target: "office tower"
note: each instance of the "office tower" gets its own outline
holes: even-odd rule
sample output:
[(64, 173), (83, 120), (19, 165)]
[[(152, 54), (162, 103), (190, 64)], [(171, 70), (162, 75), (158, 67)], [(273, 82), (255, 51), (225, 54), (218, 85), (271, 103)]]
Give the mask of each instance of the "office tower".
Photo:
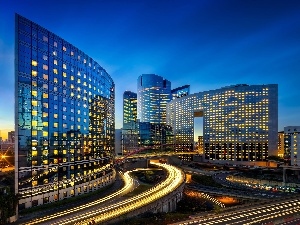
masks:
[(10, 131), (9, 133), (8, 131), (8, 142), (10, 143), (14, 143), (15, 139), (15, 132), (14, 131)]
[(131, 128), (133, 123), (135, 123), (137, 119), (137, 94), (133, 92), (129, 91), (125, 91), (123, 95), (123, 129)]
[(300, 166), (300, 159), (298, 159), (298, 155), (300, 155), (300, 144), (299, 146), (300, 140), (300, 126), (286, 126), (288, 127), (284, 127), (284, 157), (288, 159), (290, 159), (290, 164), (293, 166)]
[(144, 74), (138, 77), (138, 83), (137, 87), (138, 91), (137, 96), (138, 100), (137, 105), (137, 118), (142, 122), (147, 122), (159, 124), (166, 124), (166, 107), (167, 103), (171, 100), (171, 83), (167, 80), (160, 76), (153, 74)]
[(267, 159), (269, 155), (276, 155), (277, 149), (278, 115), (278, 84), (260, 85), (247, 85), (243, 84), (224, 87), (216, 90), (206, 91), (193, 94), (172, 100), (167, 107), (167, 124), (173, 127), (175, 145), (178, 150), (192, 149), (194, 141), (194, 117), (203, 117), (203, 138), (205, 158), (212, 160), (262, 161)]
[(138, 140), (137, 119), (137, 94), (133, 92), (129, 91), (125, 91), (123, 95), (123, 118), (122, 139), (122, 150), (123, 154), (126, 154), (137, 149), (138, 147)]
[(280, 131), (279, 133), (278, 131), (278, 154), (276, 154), (280, 157), (284, 157), (284, 131)]
[(115, 104), (115, 86), (113, 80), (105, 70), (89, 56), (68, 42), (35, 23), (19, 15), (16, 15), (15, 64), (15, 78), (16, 82), (15, 95), (16, 100), (15, 117), (16, 146), (15, 165), (16, 193), (20, 195), (19, 208), (21, 209), (56, 201), (96, 190), (113, 182), (115, 178), (115, 173), (112, 167), (112, 158), (114, 154)]
[(176, 88), (171, 90), (172, 98), (173, 99), (179, 98), (185, 96), (189, 95), (190, 93), (190, 85), (184, 85), (184, 86)]

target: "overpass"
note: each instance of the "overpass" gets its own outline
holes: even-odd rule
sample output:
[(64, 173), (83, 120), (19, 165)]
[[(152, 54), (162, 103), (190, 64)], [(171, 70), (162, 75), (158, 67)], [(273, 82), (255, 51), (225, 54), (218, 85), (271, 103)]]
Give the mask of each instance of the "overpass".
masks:
[[(124, 193), (128, 193), (134, 184), (133, 179), (129, 176), (129, 172), (124, 173), (125, 181), (125, 187), (121, 190), (101, 199), (89, 203), (81, 206), (70, 209), (51, 215), (29, 221), (25, 223), (26, 225), (41, 224), (63, 225), (72, 224), (88, 224), (93, 220), (98, 224), (107, 224), (113, 222), (117, 222), (122, 219), (134, 217), (142, 213), (151, 211), (154, 212), (170, 212), (176, 210), (177, 202), (181, 200), (185, 182), (184, 184), (185, 177), (184, 173), (180, 170), (173, 166), (166, 164), (152, 162), (150, 163), (167, 171), (166, 179), (149, 189), (135, 196), (123, 199), (124, 197), (120, 198)], [(111, 197), (115, 197), (113, 201)]]
[(237, 198), (249, 199), (254, 200), (265, 200), (265, 197), (261, 196), (255, 196), (249, 195), (249, 192), (242, 192), (238, 190), (234, 190), (216, 188), (206, 187), (202, 187), (194, 185), (186, 185), (186, 189), (189, 189), (201, 192), (207, 193), (211, 195), (224, 196), (229, 196)]

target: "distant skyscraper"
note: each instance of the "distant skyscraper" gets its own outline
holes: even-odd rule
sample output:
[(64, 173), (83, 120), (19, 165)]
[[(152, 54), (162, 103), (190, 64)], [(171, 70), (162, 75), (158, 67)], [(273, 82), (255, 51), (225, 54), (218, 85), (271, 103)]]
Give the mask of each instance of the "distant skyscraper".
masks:
[(300, 157), (300, 126), (286, 126), (288, 127), (284, 127), (284, 157), (290, 159), (290, 164), (293, 166), (300, 166), (300, 158), (298, 158), (298, 154)]
[(173, 127), (174, 136), (177, 149), (192, 149), (194, 141), (194, 117), (203, 117), (203, 138), (205, 158), (213, 160), (261, 161), (267, 159), (268, 155), (276, 155), (277, 151), (278, 121), (278, 84), (271, 84), (269, 85), (235, 85), (209, 91), (202, 92), (175, 99), (170, 102), (167, 107), (167, 124)]
[(8, 142), (10, 143), (14, 143), (15, 139), (15, 131), (11, 131), (9, 132), (8, 133)]
[(166, 107), (167, 103), (171, 100), (171, 83), (167, 80), (160, 76), (153, 74), (144, 74), (138, 77), (138, 83), (137, 87), (138, 91), (137, 95), (138, 101), (137, 107), (138, 111), (137, 114), (137, 118), (142, 122), (147, 122), (159, 124), (166, 124)]
[(280, 157), (284, 157), (284, 131), (280, 131), (282, 132), (278, 132), (278, 156)]
[(82, 51), (51, 32), (23, 17), (16, 15), (15, 64), (16, 87), (15, 91), (16, 107), (15, 122), (16, 128), (15, 181), (16, 193), (20, 195), (19, 209), (26, 208), (60, 200), (102, 188), (115, 180), (115, 173), (112, 167), (112, 159), (114, 154), (115, 134), (115, 84), (107, 72), (96, 62)]
[(129, 91), (125, 91), (123, 95), (123, 129), (132, 129), (133, 124), (136, 122), (137, 118), (137, 94), (133, 92)]
[(122, 153), (125, 154), (135, 150), (138, 148), (138, 140), (137, 119), (137, 94), (133, 92), (129, 91), (125, 91), (123, 95), (123, 118), (122, 139)]
[(172, 99), (174, 99), (182, 97), (190, 94), (190, 85), (184, 85), (184, 86), (176, 88), (171, 90), (172, 95)]

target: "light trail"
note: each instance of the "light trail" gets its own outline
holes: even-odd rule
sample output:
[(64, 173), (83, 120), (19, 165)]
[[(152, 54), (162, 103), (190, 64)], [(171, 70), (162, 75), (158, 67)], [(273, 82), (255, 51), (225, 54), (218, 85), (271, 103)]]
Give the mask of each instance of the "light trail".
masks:
[(149, 204), (160, 199), (165, 196), (177, 189), (184, 181), (184, 175), (182, 171), (173, 166), (165, 164), (151, 162), (151, 164), (164, 168), (167, 172), (167, 176), (165, 180), (144, 192), (138, 195), (119, 202), (110, 205), (106, 207), (96, 209), (73, 217), (68, 219), (58, 221), (57, 223), (52, 223), (53, 225), (56, 224), (64, 225), (71, 224), (76, 224), (87, 225), (92, 219), (97, 223), (101, 223), (115, 218)]
[(129, 172), (131, 171), (129, 171), (122, 174), (121, 172), (119, 173), (122, 179), (124, 180), (125, 184), (123, 188), (119, 190), (112, 194), (105, 197), (86, 204), (70, 209), (40, 218), (31, 221), (24, 224), (29, 225), (37, 224), (51, 220), (77, 212), (87, 209), (91, 207), (94, 207), (100, 204), (113, 199), (114, 198), (125, 194), (129, 192), (132, 188), (134, 184), (134, 181), (132, 177), (130, 177)]

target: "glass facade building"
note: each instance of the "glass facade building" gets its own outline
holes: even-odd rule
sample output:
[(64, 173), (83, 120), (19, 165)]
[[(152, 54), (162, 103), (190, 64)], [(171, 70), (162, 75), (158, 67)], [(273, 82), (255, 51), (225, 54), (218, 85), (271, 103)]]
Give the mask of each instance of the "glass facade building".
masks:
[(137, 94), (133, 92), (129, 91), (125, 91), (123, 95), (123, 118), (122, 139), (122, 154), (126, 154), (137, 149), (138, 147), (138, 139), (137, 118)]
[(137, 96), (138, 100), (137, 105), (137, 118), (142, 122), (147, 122), (159, 124), (166, 124), (166, 107), (167, 103), (171, 100), (171, 83), (167, 80), (160, 76), (153, 74), (144, 74), (138, 77), (138, 82), (137, 89), (138, 91)]
[(216, 90), (207, 91), (193, 94), (172, 100), (167, 106), (167, 124), (173, 127), (174, 139), (177, 150), (192, 149), (194, 141), (194, 117), (203, 117), (203, 142), (205, 159), (216, 160), (258, 161), (266, 161), (269, 155), (276, 155), (277, 151), (278, 111), (278, 84), (270, 84), (268, 85), (236, 85), (224, 87)]
[(189, 95), (190, 93), (190, 85), (184, 85), (184, 86), (176, 88), (171, 90), (172, 98), (173, 99), (179, 98), (185, 96)]
[(16, 82), (15, 93), (16, 103), (15, 107), (16, 142), (15, 166), (16, 192), (20, 194), (19, 208), (26, 208), (58, 200), (96, 190), (114, 181), (115, 173), (112, 167), (112, 159), (114, 152), (115, 107), (115, 84), (107, 72), (96, 62), (83, 52), (58, 36), (35, 23), (19, 15), (16, 15), (15, 38), (15, 72)]

